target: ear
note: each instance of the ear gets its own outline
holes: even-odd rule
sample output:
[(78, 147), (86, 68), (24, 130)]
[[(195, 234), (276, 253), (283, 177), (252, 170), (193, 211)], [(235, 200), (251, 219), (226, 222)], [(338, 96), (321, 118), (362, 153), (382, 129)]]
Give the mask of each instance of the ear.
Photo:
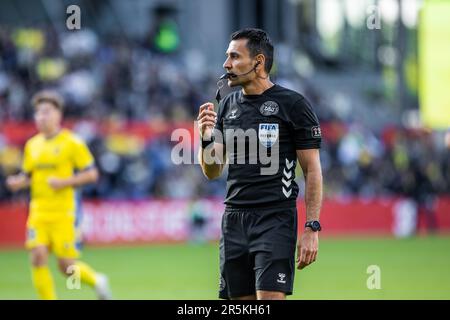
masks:
[(257, 61), (255, 65), (255, 69), (258, 65), (262, 65), (264, 70), (265, 58), (266, 57), (262, 54), (260, 54), (256, 56), (256, 59)]

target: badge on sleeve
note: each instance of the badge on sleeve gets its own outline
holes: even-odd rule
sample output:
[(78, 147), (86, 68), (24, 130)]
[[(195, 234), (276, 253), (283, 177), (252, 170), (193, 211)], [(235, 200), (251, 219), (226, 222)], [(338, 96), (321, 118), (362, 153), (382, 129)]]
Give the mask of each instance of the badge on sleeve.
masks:
[(321, 131), (320, 126), (313, 126), (311, 129), (313, 139), (314, 138), (321, 138)]

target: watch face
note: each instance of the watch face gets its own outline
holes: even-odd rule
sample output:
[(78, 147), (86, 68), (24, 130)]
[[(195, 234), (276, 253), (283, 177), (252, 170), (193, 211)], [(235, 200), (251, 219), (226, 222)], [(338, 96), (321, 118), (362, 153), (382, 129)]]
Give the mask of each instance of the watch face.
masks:
[(305, 223), (305, 227), (307, 227), (311, 228), (312, 231), (319, 231), (321, 230), (321, 226), (319, 222), (320, 221), (310, 221)]
[(314, 221), (312, 224), (313, 229), (315, 230), (319, 230), (320, 228), (320, 223), (318, 221)]

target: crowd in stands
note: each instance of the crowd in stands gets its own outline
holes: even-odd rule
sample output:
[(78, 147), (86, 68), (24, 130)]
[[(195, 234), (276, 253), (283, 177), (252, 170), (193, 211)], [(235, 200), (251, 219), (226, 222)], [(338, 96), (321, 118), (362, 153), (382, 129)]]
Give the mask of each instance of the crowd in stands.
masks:
[[(5, 131), (4, 123), (32, 123), (33, 115), (29, 100), (32, 94), (42, 88), (55, 88), (63, 94), (66, 100), (65, 117), (71, 122), (71, 128), (87, 141), (95, 157), (101, 176), (99, 184), (84, 188), (85, 197), (108, 199), (182, 198), (224, 196), (226, 175), (207, 184), (198, 165), (175, 165), (170, 156), (175, 142), (171, 141), (169, 132), (147, 136), (129, 134), (125, 131), (101, 130), (101, 123), (121, 127), (125, 123), (143, 123), (152, 128), (165, 127), (169, 124), (190, 123), (192, 127), (197, 114), (198, 106), (214, 98), (216, 85), (216, 75), (187, 72), (194, 56), (187, 57), (181, 52), (165, 55), (156, 52), (144, 41), (130, 41), (119, 37), (99, 38), (94, 32), (87, 30), (60, 36), (50, 30), (0, 28), (0, 200), (8, 200), (14, 196), (4, 187), (5, 176), (19, 171), (24, 140), (18, 143), (10, 141), (11, 134)], [(324, 138), (321, 152), (325, 196), (357, 196), (368, 198), (379, 196), (408, 196), (424, 201), (436, 194), (449, 194), (450, 188), (449, 148), (442, 144), (439, 133), (396, 127), (386, 127), (374, 132), (361, 123), (339, 119), (317, 98), (321, 92), (304, 85), (321, 122)], [(304, 192), (301, 170), (297, 169), (297, 180)], [(274, 74), (273, 81), (288, 82)]]

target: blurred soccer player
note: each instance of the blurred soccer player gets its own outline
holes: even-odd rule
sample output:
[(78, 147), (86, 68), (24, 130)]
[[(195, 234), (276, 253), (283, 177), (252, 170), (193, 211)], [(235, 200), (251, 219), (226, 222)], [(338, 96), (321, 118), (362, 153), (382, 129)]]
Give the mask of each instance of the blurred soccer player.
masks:
[(107, 276), (100, 273), (96, 273), (91, 267), (77, 259), (80, 253), (76, 245), (77, 240), (75, 224), (76, 200), (75, 188), (90, 183), (96, 182), (98, 178), (98, 172), (95, 166), (93, 157), (84, 142), (77, 137), (69, 130), (61, 128), (61, 123), (63, 111), (63, 101), (61, 96), (52, 91), (40, 91), (33, 97), (32, 102), (35, 111), (34, 118), (39, 133), (27, 141), (24, 152), (24, 157), (21, 174), (8, 177), (7, 186), (13, 191), (31, 187), (31, 199), (27, 224), (27, 234), (26, 247), (31, 251), (32, 277), (33, 283), (40, 299), (56, 299), (56, 295), (52, 276), (48, 267), (49, 250), (57, 256), (59, 269), (64, 275), (69, 276), (73, 273), (80, 276), (81, 282), (87, 284), (95, 289), (99, 299), (111, 299)]
[[(297, 237), (297, 219), (296, 200), (299, 188), (294, 180), (297, 158), (305, 175), (306, 224), (301, 238), (297, 245), (298, 249), (297, 268), (302, 269), (315, 261), (318, 249), (318, 233), (321, 229), (319, 219), (322, 195), (322, 177), (319, 153), (321, 134), (318, 119), (308, 101), (300, 94), (270, 82), (269, 75), (273, 60), (273, 45), (265, 31), (257, 29), (244, 29), (232, 34), (223, 67), (228, 71), (222, 78), (227, 78), (229, 87), (241, 86), (242, 90), (235, 91), (229, 94), (220, 102), (218, 112), (214, 112), (212, 103), (206, 103), (200, 107), (198, 122), (202, 142), (199, 157), (203, 172), (210, 179), (220, 176), (223, 170), (225, 154), (229, 163), (227, 184), (226, 207), (222, 222), (222, 234), (220, 244), (220, 268), (221, 276), (219, 297), (238, 299), (282, 299), (292, 293), (295, 269), (295, 253)], [(271, 165), (276, 164), (275, 168), (269, 175), (267, 162), (260, 159), (263, 153), (271, 154)], [(264, 151), (255, 158), (255, 148)], [(240, 143), (246, 146), (243, 150), (234, 146)], [(217, 135), (214, 144), (210, 137)]]

